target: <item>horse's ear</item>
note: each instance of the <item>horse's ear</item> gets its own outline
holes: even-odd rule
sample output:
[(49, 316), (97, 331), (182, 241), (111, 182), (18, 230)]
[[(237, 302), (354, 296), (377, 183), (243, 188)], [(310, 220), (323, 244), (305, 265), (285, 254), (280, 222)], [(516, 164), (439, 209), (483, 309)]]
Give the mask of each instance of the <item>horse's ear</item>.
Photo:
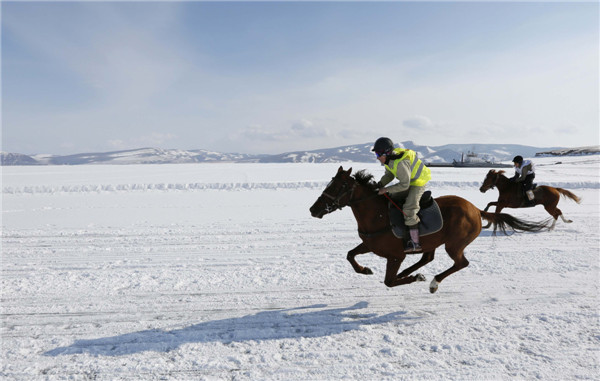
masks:
[(338, 170), (338, 173), (341, 173), (343, 171), (343, 167), (341, 165)]
[(350, 175), (352, 171), (352, 168), (349, 168), (347, 172), (347, 175)]

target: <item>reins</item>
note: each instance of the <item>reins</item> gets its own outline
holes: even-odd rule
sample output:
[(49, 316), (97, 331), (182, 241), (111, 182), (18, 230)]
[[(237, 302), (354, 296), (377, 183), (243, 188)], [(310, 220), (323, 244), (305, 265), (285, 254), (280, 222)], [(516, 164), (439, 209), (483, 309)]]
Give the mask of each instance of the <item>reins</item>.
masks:
[(376, 193), (373, 195), (362, 198), (361, 199), (353, 200), (352, 199), (355, 189), (358, 184), (354, 182), (351, 188), (341, 193), (337, 197), (331, 195), (324, 191), (323, 190), (322, 195), (332, 200), (334, 205), (339, 209), (343, 208), (340, 204), (341, 199), (350, 193), (350, 198), (346, 204), (349, 206), (378, 197), (379, 195)]
[[(365, 238), (373, 238), (381, 235), (386, 233), (392, 229), (391, 225), (389, 225), (384, 228), (375, 232), (369, 233), (358, 230), (359, 235)], [(377, 192), (373, 195), (357, 200), (352, 201), (348, 203), (349, 205), (364, 201), (373, 198), (380, 196)], [(387, 193), (384, 193), (384, 196), (390, 201), (393, 206), (402, 212), (405, 217), (406, 215), (404, 212), (390, 197)]]
[[(380, 196), (377, 192), (376, 194), (367, 197), (356, 200), (351, 200), (354, 193), (354, 189), (355, 189), (357, 185), (356, 180), (351, 189), (351, 194), (350, 199), (347, 203), (348, 207), (349, 206)], [(405, 213), (392, 199), (388, 194), (389, 193), (384, 193), (384, 195), (395, 208), (397, 209), (406, 217)], [(344, 196), (346, 192), (341, 195), (339, 195), (337, 199), (323, 192), (324, 195), (332, 199), (337, 205), (340, 209), (338, 202)]]
[(354, 204), (356, 204), (370, 199), (378, 197), (378, 194), (376, 194), (363, 198), (355, 200), (350, 200), (348, 203), (349, 206), (351, 206)]
[(406, 215), (402, 209), (396, 204), (388, 194), (389, 193), (384, 193), (384, 196), (390, 201), (393, 206), (397, 209), (406, 217)]

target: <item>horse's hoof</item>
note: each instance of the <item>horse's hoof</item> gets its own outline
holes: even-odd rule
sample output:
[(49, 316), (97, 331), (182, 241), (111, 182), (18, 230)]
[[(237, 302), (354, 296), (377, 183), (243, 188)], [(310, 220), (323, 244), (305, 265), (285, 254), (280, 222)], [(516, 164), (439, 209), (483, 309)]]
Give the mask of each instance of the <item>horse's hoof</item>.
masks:
[(373, 275), (373, 273), (371, 269), (367, 267), (364, 267), (362, 271), (361, 272), (362, 274), (369, 275)]
[(430, 288), (429, 289), (432, 294), (436, 292), (438, 289), (439, 284), (434, 278), (430, 284)]
[(419, 282), (423, 282), (426, 281), (426, 277), (422, 274), (421, 275), (420, 273), (415, 275), (415, 281)]

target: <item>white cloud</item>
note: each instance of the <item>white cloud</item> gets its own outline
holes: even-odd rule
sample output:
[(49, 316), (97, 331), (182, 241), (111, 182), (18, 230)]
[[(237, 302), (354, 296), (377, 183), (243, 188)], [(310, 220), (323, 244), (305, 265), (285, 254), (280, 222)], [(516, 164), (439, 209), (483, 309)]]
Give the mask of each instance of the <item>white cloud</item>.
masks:
[(431, 130), (434, 126), (433, 122), (428, 118), (424, 116), (416, 115), (416, 116), (406, 119), (402, 123), (403, 126), (411, 129), (424, 130)]
[(330, 120), (326, 121), (301, 118), (290, 123), (284, 129), (268, 128), (257, 123), (229, 133), (227, 141), (220, 141), (219, 144), (230, 150), (243, 150), (247, 152), (251, 151), (257, 153), (279, 153), (297, 150), (311, 149), (315, 147), (322, 148), (352, 144), (374, 140), (376, 138), (370, 129), (337, 128), (335, 121)]
[(230, 139), (234, 141), (240, 141), (245, 142), (249, 140), (254, 142), (259, 141), (275, 142), (280, 141), (286, 140), (286, 136), (278, 131), (274, 131), (266, 129), (263, 126), (255, 124), (242, 129), (236, 131), (230, 134)]
[(149, 134), (124, 140), (122, 139), (113, 139), (108, 141), (108, 146), (116, 150), (121, 150), (138, 148), (143, 147), (162, 147), (169, 142), (177, 138), (175, 134), (165, 133), (153, 132)]
[(256, 141), (274, 141), (279, 142), (303, 140), (308, 140), (318, 138), (329, 137), (333, 134), (327, 128), (315, 125), (313, 122), (307, 119), (301, 119), (291, 123), (291, 125), (286, 129), (269, 129), (257, 124), (251, 125), (230, 135), (232, 139), (237, 140), (241, 138)]
[(559, 126), (558, 128), (554, 129), (554, 133), (555, 133), (559, 135), (564, 135), (569, 136), (573, 134), (577, 134), (580, 132), (578, 127), (572, 123), (569, 123), (563, 126)]
[(367, 129), (363, 131), (351, 129), (343, 129), (338, 132), (338, 135), (342, 140), (357, 143), (355, 142), (361, 143), (369, 141), (373, 141), (377, 138), (371, 129)]
[(290, 131), (293, 135), (298, 136), (304, 138), (322, 138), (329, 137), (332, 135), (328, 128), (316, 125), (308, 119), (303, 119), (292, 123)]

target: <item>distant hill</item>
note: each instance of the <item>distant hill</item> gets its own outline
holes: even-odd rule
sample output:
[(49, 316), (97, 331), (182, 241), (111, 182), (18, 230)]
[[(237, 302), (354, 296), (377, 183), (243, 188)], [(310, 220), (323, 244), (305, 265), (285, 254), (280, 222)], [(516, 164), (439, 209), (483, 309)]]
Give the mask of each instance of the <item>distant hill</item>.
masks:
[[(344, 162), (372, 162), (376, 159), (371, 151), (373, 143), (366, 143), (339, 147), (306, 151), (298, 151), (272, 155), (262, 154), (255, 155), (251, 154), (223, 153), (205, 150), (187, 150), (148, 148), (98, 153), (84, 153), (64, 156), (54, 155), (25, 155), (17, 153), (1, 152), (1, 162), (2, 166), (15, 165), (70, 165), (93, 164), (156, 164), (179, 163), (243, 162), (266, 163), (321, 163)], [(578, 155), (600, 153), (599, 147), (566, 148), (562, 147), (536, 147), (520, 145), (500, 144), (451, 144), (440, 146), (423, 146), (415, 144), (410, 140), (399, 144), (398, 146), (415, 150), (424, 162), (434, 164), (442, 164), (460, 160), (468, 152), (476, 153), (480, 159), (493, 163), (510, 161), (515, 155), (521, 155), (525, 157), (531, 157), (543, 155)]]
[(570, 156), (591, 155), (600, 153), (600, 146), (589, 146), (587, 147), (571, 148), (567, 148), (536, 153), (535, 157), (536, 156), (540, 157), (549, 156)]
[(9, 153), (1, 152), (1, 165), (5, 166), (12, 165), (35, 165), (39, 164), (38, 161), (30, 156), (25, 155), (16, 153)]

